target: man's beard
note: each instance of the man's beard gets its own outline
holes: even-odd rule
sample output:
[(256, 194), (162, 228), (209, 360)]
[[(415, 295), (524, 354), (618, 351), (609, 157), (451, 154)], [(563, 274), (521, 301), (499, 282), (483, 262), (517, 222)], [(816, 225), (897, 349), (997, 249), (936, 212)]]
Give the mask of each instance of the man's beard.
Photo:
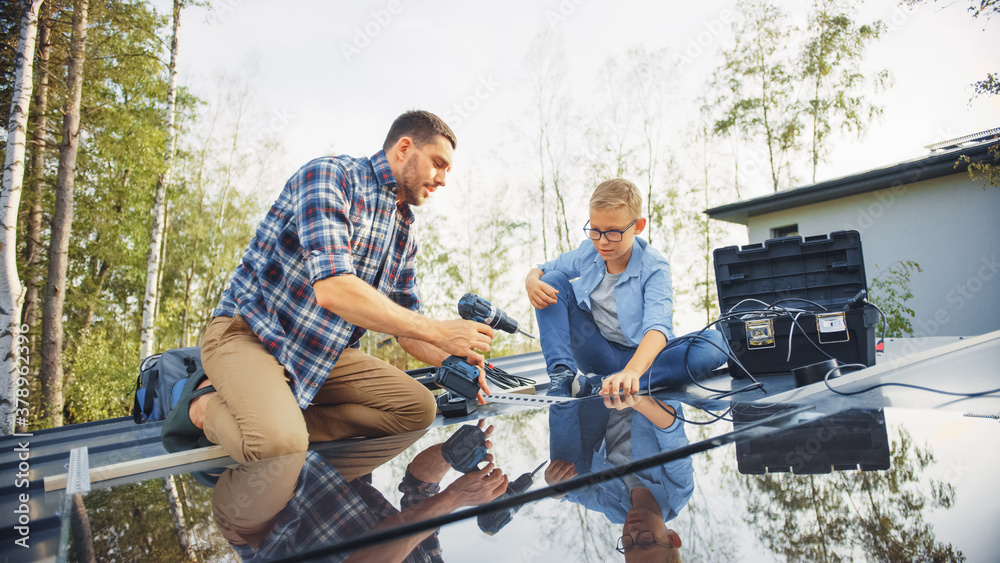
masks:
[(419, 206), (424, 202), (425, 198), (423, 194), (424, 186), (419, 180), (418, 176), (416, 158), (412, 158), (405, 163), (401, 172), (401, 176), (397, 182), (397, 190), (400, 195), (400, 200), (408, 205)]

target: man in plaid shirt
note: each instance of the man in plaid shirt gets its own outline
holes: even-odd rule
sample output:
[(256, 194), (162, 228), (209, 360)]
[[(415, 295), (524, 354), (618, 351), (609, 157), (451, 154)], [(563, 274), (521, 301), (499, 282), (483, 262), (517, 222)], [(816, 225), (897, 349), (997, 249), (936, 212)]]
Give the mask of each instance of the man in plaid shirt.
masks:
[[(424, 111), (409, 111), (395, 120), (381, 150), (370, 158), (324, 157), (305, 164), (290, 179), (260, 225), (213, 314), (202, 341), (202, 362), (208, 380), (191, 381), (163, 424), (163, 442), (170, 452), (216, 442), (235, 460), (246, 461), (305, 451), (309, 442), (388, 435), (427, 428), (434, 419), (436, 408), (431, 393), (401, 370), (359, 351), (358, 343), (367, 328), (396, 336), (404, 350), (422, 361), (437, 366), (449, 355), (458, 355), (481, 367), (494, 332), (489, 326), (464, 320), (436, 321), (423, 316), (414, 271), (416, 244), (409, 230), (414, 219), (410, 206), (419, 205), (445, 182), (456, 145), (455, 134), (439, 117)], [(487, 391), (481, 369), (480, 385)]]

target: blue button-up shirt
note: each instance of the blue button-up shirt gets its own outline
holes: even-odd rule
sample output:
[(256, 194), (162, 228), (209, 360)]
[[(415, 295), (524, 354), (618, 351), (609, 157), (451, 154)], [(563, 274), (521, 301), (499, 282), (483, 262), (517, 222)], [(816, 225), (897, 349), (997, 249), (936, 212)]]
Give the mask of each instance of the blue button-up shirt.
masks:
[(396, 182), (382, 150), (370, 158), (326, 157), (315, 159), (298, 170), (290, 179), (258, 227), (215, 311), (214, 316), (242, 316), (267, 348), (288, 371), (300, 409), (307, 407), (345, 349), (358, 343), (365, 330), (349, 323), (318, 304), (312, 285), (318, 280), (349, 273), (373, 285), (380, 262), (391, 240), (391, 246), (377, 290), (408, 309), (422, 311), (413, 265), (417, 247), (409, 232), (414, 217), (408, 205), (396, 202)]
[[(615, 299), (618, 317), (624, 335), (632, 347), (637, 347), (645, 334), (651, 330), (658, 330), (668, 339), (672, 338), (672, 290), (669, 264), (664, 256), (640, 237), (635, 237), (629, 262), (623, 274), (615, 286)], [(579, 306), (585, 311), (592, 312), (590, 294), (600, 283), (606, 272), (606, 265), (590, 239), (586, 239), (578, 248), (562, 254), (554, 260), (537, 266), (545, 273), (555, 270), (559, 271), (574, 279), (571, 283)]]

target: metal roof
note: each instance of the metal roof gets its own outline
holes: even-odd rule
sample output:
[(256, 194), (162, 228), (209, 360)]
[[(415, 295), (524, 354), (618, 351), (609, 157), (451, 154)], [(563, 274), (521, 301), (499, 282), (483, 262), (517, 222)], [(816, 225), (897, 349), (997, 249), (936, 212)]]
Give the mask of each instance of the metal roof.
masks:
[(1000, 145), (994, 138), (987, 142), (953, 149), (852, 175), (734, 203), (718, 206), (704, 211), (710, 218), (745, 225), (750, 217), (856, 195), (892, 187), (966, 172), (966, 166), (956, 166), (959, 156), (966, 156), (974, 162), (995, 159), (988, 149)]

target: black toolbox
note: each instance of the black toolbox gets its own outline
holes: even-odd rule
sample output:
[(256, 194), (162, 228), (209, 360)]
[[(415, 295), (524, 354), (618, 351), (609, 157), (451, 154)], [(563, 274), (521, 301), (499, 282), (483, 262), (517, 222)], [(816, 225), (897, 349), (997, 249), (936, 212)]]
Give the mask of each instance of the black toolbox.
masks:
[[(883, 409), (850, 409), (787, 428), (760, 438), (736, 441), (737, 466), (739, 474), (760, 474), (780, 472), (791, 472), (797, 474), (828, 474), (832, 471), (855, 470), (859, 469), (863, 471), (886, 470), (890, 468), (890, 449)], [(789, 407), (781, 405), (753, 405), (735, 405), (732, 414), (735, 429), (781, 414)]]
[[(878, 314), (874, 307), (865, 304), (863, 298), (867, 297), (867, 285), (860, 236), (857, 231), (839, 231), (826, 235), (772, 239), (759, 244), (726, 247), (713, 250), (716, 281), (722, 317), (719, 326), (736, 358), (753, 375), (787, 374), (796, 368), (835, 358), (842, 364), (855, 363), (871, 366), (875, 363), (875, 330)], [(746, 373), (730, 359), (730, 373), (735, 377), (745, 377)]]

